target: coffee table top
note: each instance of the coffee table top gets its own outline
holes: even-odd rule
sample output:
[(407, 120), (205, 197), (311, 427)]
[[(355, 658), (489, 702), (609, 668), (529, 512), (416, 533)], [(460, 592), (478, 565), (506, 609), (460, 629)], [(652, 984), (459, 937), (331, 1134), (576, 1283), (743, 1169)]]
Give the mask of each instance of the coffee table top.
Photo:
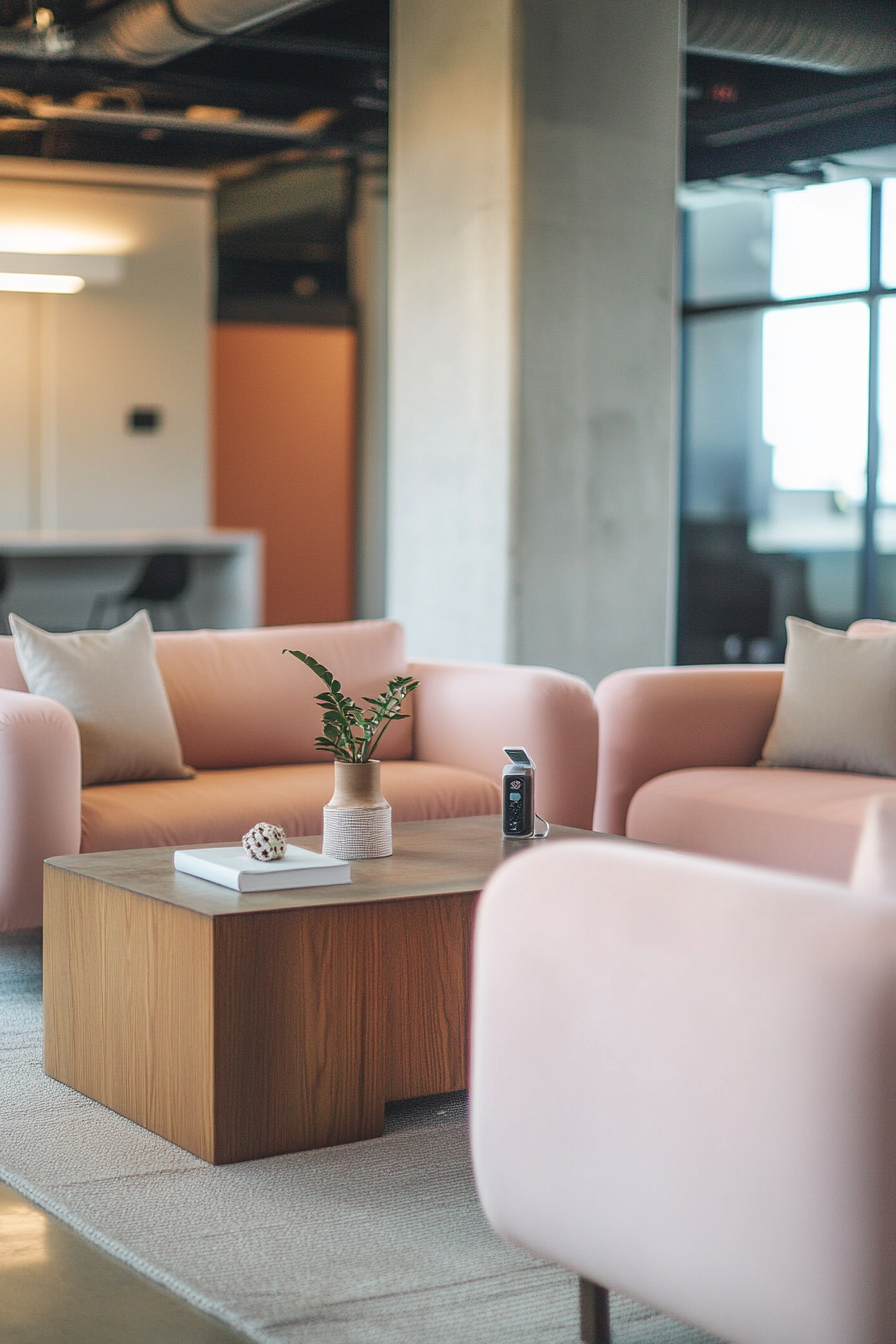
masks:
[[(573, 839), (606, 840), (602, 834), (553, 825), (547, 840), (503, 838), (499, 816), (474, 817), (394, 824), (392, 857), (353, 861), (351, 884), (270, 892), (239, 893), (175, 870), (172, 855), (179, 846), (91, 853), (47, 859), (49, 866), (209, 916), (225, 916), (250, 912), (349, 904), (480, 891), (502, 860), (528, 848)], [(291, 842), (320, 852), (321, 836), (297, 838)]]

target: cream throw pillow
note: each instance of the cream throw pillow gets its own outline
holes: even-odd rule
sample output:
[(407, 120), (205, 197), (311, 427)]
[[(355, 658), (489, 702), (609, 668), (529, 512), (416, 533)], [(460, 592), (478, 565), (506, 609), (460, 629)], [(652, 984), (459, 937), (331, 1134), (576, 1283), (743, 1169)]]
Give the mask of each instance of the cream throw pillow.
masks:
[(45, 631), (10, 613), (9, 619), (21, 671), (30, 692), (59, 701), (71, 712), (79, 727), (82, 757), (82, 785), (143, 780), (190, 778), (194, 773), (184, 766), (179, 738), (153, 648), (152, 629), (147, 612), (141, 611), (123, 625), (108, 631), (86, 631), (58, 634)]
[(823, 628), (791, 616), (786, 621), (788, 637), (782, 686), (775, 715), (759, 764), (896, 776), (896, 636), (855, 637)]

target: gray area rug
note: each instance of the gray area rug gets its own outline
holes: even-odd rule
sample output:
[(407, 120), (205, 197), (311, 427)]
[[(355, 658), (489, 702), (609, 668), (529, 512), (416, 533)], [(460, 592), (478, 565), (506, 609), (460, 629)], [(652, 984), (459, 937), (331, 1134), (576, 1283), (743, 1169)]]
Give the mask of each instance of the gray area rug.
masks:
[[(41, 1066), (41, 946), (34, 934), (0, 936), (0, 1178), (110, 1253), (262, 1344), (572, 1344), (578, 1339), (577, 1284), (573, 1276), (504, 1242), (491, 1231), (478, 1205), (469, 1160), (465, 1108), (459, 1095), (391, 1106), (385, 1137), (359, 1144), (214, 1168), (44, 1075)], [(712, 1344), (709, 1337), (621, 1298), (613, 1298), (614, 1344)]]

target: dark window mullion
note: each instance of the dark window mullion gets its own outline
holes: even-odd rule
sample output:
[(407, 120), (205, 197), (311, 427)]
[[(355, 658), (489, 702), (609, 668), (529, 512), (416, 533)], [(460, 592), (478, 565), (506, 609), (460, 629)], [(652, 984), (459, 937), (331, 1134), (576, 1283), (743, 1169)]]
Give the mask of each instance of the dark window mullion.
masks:
[(867, 289), (854, 291), (802, 296), (789, 299), (777, 299), (773, 297), (745, 300), (733, 300), (729, 302), (716, 304), (686, 304), (682, 306), (682, 317), (721, 315), (738, 312), (768, 310), (778, 308), (792, 308), (868, 299), (883, 294), (893, 293), (891, 289), (885, 289), (879, 284), (873, 284)]
[(878, 504), (877, 494), (880, 450), (879, 400), (879, 309), (881, 284), (882, 183), (872, 183), (870, 222), (870, 272), (868, 378), (868, 421), (865, 510), (862, 562), (862, 584), (861, 605), (862, 615), (867, 618), (876, 617), (879, 611), (879, 558), (876, 543), (875, 521)]

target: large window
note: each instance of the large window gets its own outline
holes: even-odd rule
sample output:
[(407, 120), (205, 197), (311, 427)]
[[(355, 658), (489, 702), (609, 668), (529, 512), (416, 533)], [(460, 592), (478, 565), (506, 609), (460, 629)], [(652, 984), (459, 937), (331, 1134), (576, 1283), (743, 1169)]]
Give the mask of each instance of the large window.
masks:
[(862, 614), (896, 619), (896, 250), (896, 176), (877, 181), (854, 177), (792, 189), (716, 188), (689, 191), (684, 210), (684, 308), (679, 662), (777, 660), (783, 653), (785, 616), (793, 613), (841, 628)]

